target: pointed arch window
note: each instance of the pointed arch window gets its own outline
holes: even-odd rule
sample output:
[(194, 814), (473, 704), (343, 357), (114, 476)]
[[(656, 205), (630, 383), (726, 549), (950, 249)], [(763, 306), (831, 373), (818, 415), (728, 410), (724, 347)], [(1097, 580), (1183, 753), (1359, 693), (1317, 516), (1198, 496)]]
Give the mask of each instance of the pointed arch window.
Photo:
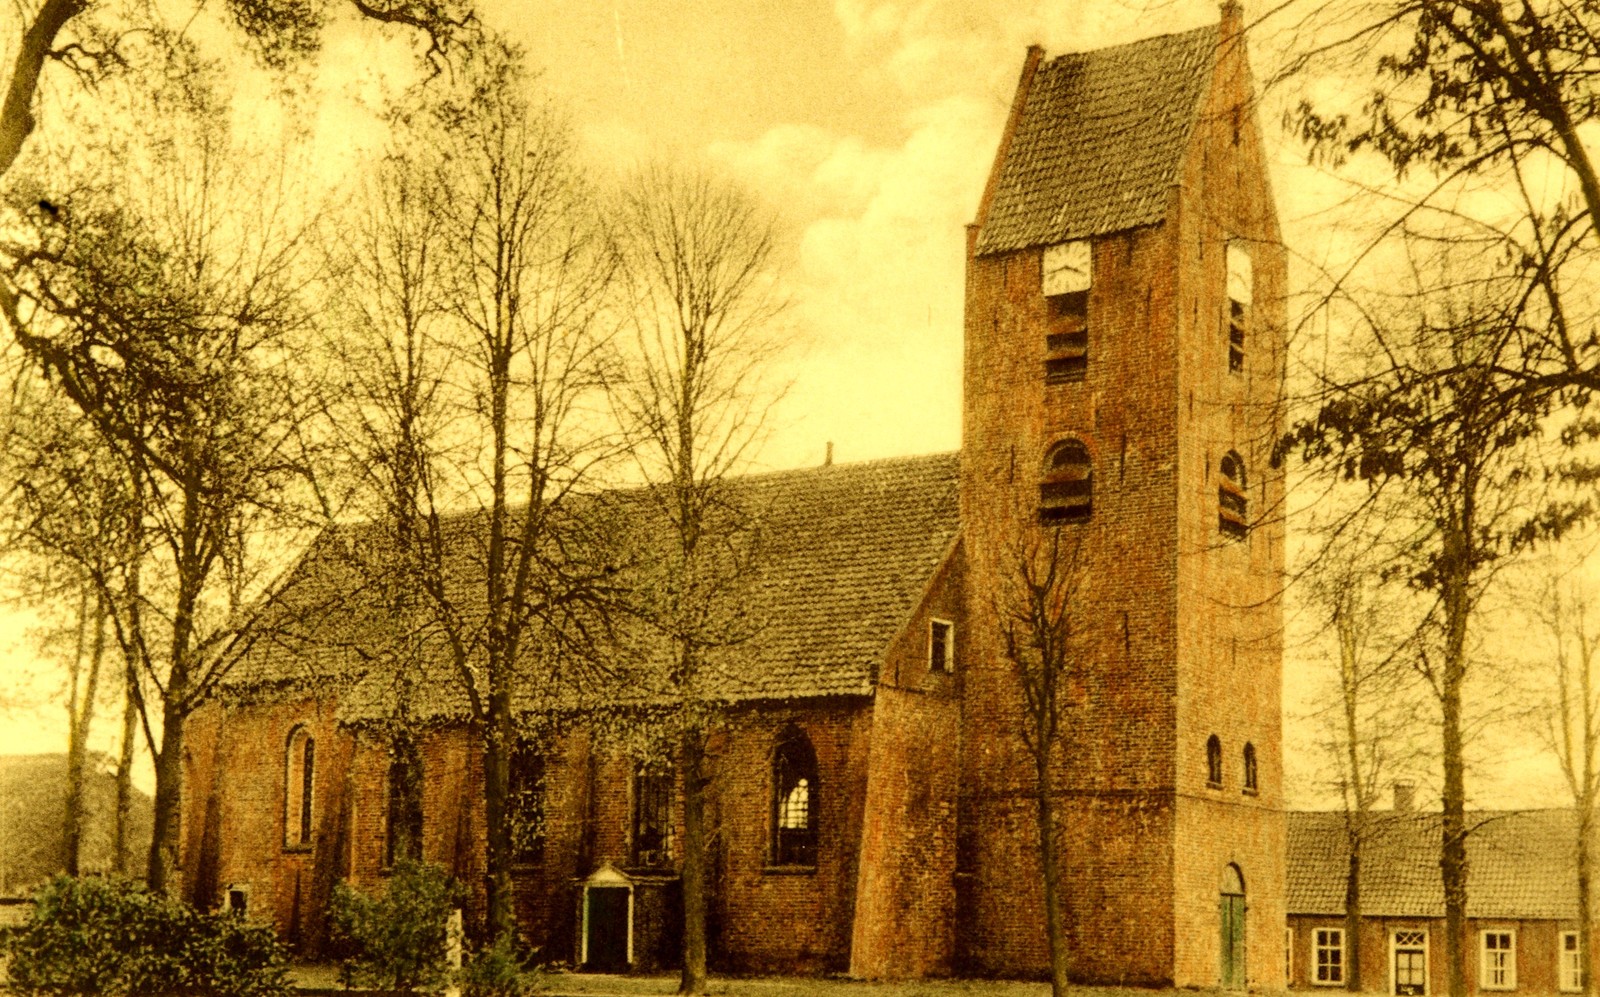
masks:
[(773, 789), (772, 806), (773, 836), (772, 863), (781, 866), (816, 866), (819, 790), (816, 756), (809, 739), (797, 728), (790, 726), (782, 733), (773, 753)]
[(633, 864), (642, 867), (658, 867), (670, 864), (672, 849), (672, 805), (674, 782), (672, 764), (664, 762), (640, 762), (636, 768), (633, 789), (633, 825), (632, 854)]
[(1218, 516), (1219, 530), (1226, 536), (1237, 539), (1245, 537), (1248, 531), (1248, 501), (1246, 492), (1247, 482), (1244, 463), (1236, 452), (1230, 451), (1222, 457), (1219, 467), (1218, 506)]
[(1222, 749), (1220, 740), (1217, 735), (1213, 734), (1208, 737), (1206, 745), (1207, 779), (1207, 785), (1213, 788), (1219, 788), (1222, 784), (1223, 772)]
[(1092, 510), (1092, 467), (1087, 447), (1078, 439), (1066, 439), (1055, 444), (1047, 453), (1040, 489), (1040, 521), (1047, 525), (1088, 520)]
[(315, 741), (306, 725), (298, 725), (291, 731), (287, 742), (285, 763), (286, 781), (285, 785), (284, 832), (285, 846), (291, 848), (309, 847), (312, 842), (314, 811)]
[(420, 860), (423, 822), (422, 795), (423, 776), (421, 756), (414, 739), (401, 735), (391, 743), (387, 785), (385, 867), (391, 867), (400, 860)]
[(508, 802), (507, 811), (511, 826), (511, 844), (512, 862), (521, 865), (533, 865), (542, 862), (545, 827), (545, 776), (544, 759), (534, 743), (524, 738), (517, 738), (509, 757)]

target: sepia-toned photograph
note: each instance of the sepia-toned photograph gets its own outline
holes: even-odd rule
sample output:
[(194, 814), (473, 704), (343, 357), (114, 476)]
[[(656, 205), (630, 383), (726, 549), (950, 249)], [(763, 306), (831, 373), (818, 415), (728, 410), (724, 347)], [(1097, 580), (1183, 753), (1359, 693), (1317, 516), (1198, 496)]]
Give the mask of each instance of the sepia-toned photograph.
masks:
[(1340, 991), (1410, 997), (1593, 994), (1600, 849), (1600, 254), (1600, 33), (1597, 0), (0, 0), (0, 993), (29, 997), (1080, 997)]

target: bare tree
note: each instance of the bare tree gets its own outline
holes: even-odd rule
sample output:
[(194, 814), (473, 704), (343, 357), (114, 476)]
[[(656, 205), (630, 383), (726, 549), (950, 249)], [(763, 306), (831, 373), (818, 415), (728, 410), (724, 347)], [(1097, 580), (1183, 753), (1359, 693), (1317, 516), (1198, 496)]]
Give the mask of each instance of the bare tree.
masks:
[[(1514, 367), (1521, 339), (1514, 294), (1509, 302), (1495, 278), (1460, 277), (1468, 268), (1458, 259), (1453, 266), (1438, 261), (1416, 268), (1420, 291), (1382, 312), (1369, 310), (1364, 349), (1328, 378), (1313, 415), (1300, 420), (1281, 445), (1284, 451), (1297, 448), (1328, 477), (1362, 482), (1389, 500), (1386, 528), (1397, 565), (1408, 584), (1430, 601), (1410, 642), (1410, 657), (1437, 704), (1443, 782), (1441, 869), (1445, 903), (1447, 964), (1452, 997), (1465, 995), (1467, 868), (1465, 695), (1471, 668), (1469, 633), (1486, 587), (1506, 558), (1560, 524), (1529, 519), (1544, 408), (1514, 388)], [(1449, 283), (1432, 282), (1424, 274), (1448, 275)]]
[(677, 765), (684, 784), (683, 899), (683, 965), (679, 993), (706, 993), (707, 856), (712, 832), (706, 817), (706, 740), (728, 691), (707, 659), (711, 653), (749, 639), (752, 625), (736, 611), (737, 581), (749, 573), (747, 522), (728, 495), (728, 478), (751, 457), (777, 393), (764, 390), (764, 367), (776, 350), (771, 324), (785, 305), (776, 288), (774, 222), (746, 193), (713, 177), (657, 168), (639, 176), (623, 196), (615, 214), (615, 234), (628, 292), (627, 315), (635, 334), (634, 370), (617, 391), (618, 406), (640, 441), (633, 452), (648, 484), (647, 493), (665, 525), (664, 582), (643, 610), (668, 647), (667, 688), (674, 704)]
[(1005, 588), (996, 595), (995, 611), (1006, 657), (1018, 678), (1022, 699), (1019, 732), (1035, 767), (1036, 817), (1051, 968), (1052, 994), (1059, 997), (1068, 991), (1070, 958), (1062, 909), (1065, 898), (1062, 870), (1065, 860), (1059, 827), (1064, 816), (1056, 811), (1058, 760), (1067, 736), (1072, 682), (1081, 678), (1083, 651), (1074, 627), (1082, 578), (1079, 554), (1082, 533), (1058, 526), (1022, 529), (1008, 555), (1009, 568)]
[(440, 95), (416, 121), (414, 152), (396, 152), (380, 170), (347, 254), (356, 321), (343, 345), (345, 447), (389, 536), (399, 588), (392, 604), (407, 631), (432, 635), (442, 647), (483, 750), (487, 856), (488, 936), (498, 943), (513, 937), (511, 767), (521, 717), (581, 682), (576, 670), (597, 659), (593, 637), (614, 597), (613, 566), (589, 558), (573, 499), (618, 447), (600, 414), (610, 345), (598, 320), (613, 266), (575, 163), (568, 128), (550, 107), (529, 104), (520, 53), (498, 41), (485, 45), (465, 70), (459, 91)]
[(1546, 733), (1573, 799), (1576, 819), (1576, 871), (1578, 899), (1578, 947), (1581, 985), (1585, 994), (1594, 992), (1589, 970), (1594, 922), (1592, 889), (1594, 878), (1593, 837), (1600, 814), (1600, 634), (1591, 617), (1587, 594), (1575, 579), (1568, 587), (1552, 579), (1547, 606), (1541, 614), (1555, 645), (1554, 695), (1546, 710)]

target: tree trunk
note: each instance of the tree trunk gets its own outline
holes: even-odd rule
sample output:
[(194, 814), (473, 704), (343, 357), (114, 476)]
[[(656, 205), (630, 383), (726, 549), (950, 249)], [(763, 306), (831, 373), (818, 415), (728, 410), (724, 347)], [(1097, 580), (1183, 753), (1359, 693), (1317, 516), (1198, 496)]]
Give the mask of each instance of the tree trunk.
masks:
[(1466, 997), (1465, 959), (1468, 953), (1466, 911), (1468, 883), (1466, 843), (1463, 733), (1462, 728), (1462, 688), (1465, 676), (1466, 635), (1469, 604), (1466, 578), (1459, 576), (1464, 560), (1462, 540), (1446, 546), (1451, 555), (1445, 559), (1453, 567), (1443, 586), (1446, 633), (1444, 673), (1440, 688), (1444, 782), (1441, 856), (1440, 860), (1445, 909), (1448, 992), (1451, 997)]
[[(181, 878), (179, 874), (179, 850), (182, 815), (181, 785), (183, 769), (184, 735), (186, 716), (173, 702), (173, 696), (169, 695), (164, 709), (161, 742), (155, 761), (155, 791), (152, 836), (147, 871), (147, 884), (152, 891), (176, 898), (181, 896)], [(188, 898), (203, 903), (212, 898)]]
[[(69, 740), (67, 766), (66, 822), (64, 830), (65, 870), (71, 877), (80, 875), (82, 842), (86, 817), (85, 810), (87, 747), (94, 717), (100, 671), (105, 645), (104, 601), (94, 597), (91, 616), (91, 598), (86, 587), (79, 609), (79, 631), (72, 678), (71, 700), (69, 706)], [(80, 686), (78, 670), (83, 667), (87, 650), (87, 671)], [(85, 631), (92, 626), (93, 636), (85, 641)]]
[(1037, 808), (1036, 815), (1043, 880), (1047, 935), (1050, 957), (1052, 997), (1064, 997), (1069, 987), (1069, 955), (1061, 906), (1062, 897), (1059, 846), (1056, 825), (1047, 748), (1036, 753)]
[(1362, 829), (1351, 840), (1348, 860), (1345, 905), (1344, 949), (1346, 990), (1355, 993), (1362, 991), (1361, 974), (1361, 898), (1360, 889), (1361, 839)]
[[(133, 866), (132, 858), (131, 825), (133, 793), (132, 774), (135, 752), (135, 740), (138, 735), (138, 713), (136, 703), (131, 693), (125, 693), (120, 750), (116, 775), (116, 804), (113, 859), (114, 871), (120, 875), (129, 875)], [(128, 681), (135, 679), (130, 673)]]
[(698, 728), (692, 725), (682, 734), (681, 753), (684, 793), (684, 849), (681, 880), (683, 911), (683, 962), (678, 994), (701, 995), (707, 993), (707, 872), (706, 867), (707, 837), (705, 825), (704, 739)]
[(512, 941), (515, 928), (512, 885), (510, 872), (512, 845), (509, 806), (509, 761), (513, 734), (509, 714), (509, 697), (497, 692), (491, 694), (487, 736), (485, 740), (484, 785), (487, 832), (487, 937), (491, 942)]

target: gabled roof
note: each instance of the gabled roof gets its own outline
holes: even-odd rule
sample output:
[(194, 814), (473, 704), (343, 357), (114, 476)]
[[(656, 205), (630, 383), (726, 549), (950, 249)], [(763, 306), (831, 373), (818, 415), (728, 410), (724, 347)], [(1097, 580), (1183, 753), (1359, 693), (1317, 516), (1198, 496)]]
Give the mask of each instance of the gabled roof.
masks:
[[(749, 637), (736, 646), (710, 652), (720, 698), (741, 700), (870, 694), (887, 647), (907, 621), (930, 579), (952, 548), (959, 531), (959, 455), (954, 453), (819, 467), (738, 478), (731, 481), (727, 498), (757, 523), (757, 567), (742, 588), (736, 605)], [(398, 702), (391, 624), (387, 622), (373, 598), (356, 597), (332, 613), (317, 614), (296, 646), (264, 643), (228, 681), (236, 693), (302, 686), (309, 676), (333, 677), (342, 687), (340, 718), (357, 723), (393, 716)], [(667, 540), (646, 493), (636, 489), (597, 495), (589, 506), (601, 527), (617, 544), (647, 546)], [(464, 716), (465, 692), (441, 647), (421, 661), (407, 708), (413, 718)], [(451, 570), (464, 606), (475, 597), (481, 614), (484, 586), (473, 575), (481, 542), (466, 521), (456, 545), (460, 562)], [(650, 641), (638, 621), (625, 621), (620, 638), (648, 655)], [(331, 557), (326, 570), (336, 587), (351, 571)], [(625, 698), (650, 697), (642, 678), (620, 694)]]
[(977, 244), (978, 254), (1002, 253), (1161, 222), (1211, 75), (1218, 42), (1217, 25), (1087, 52), (1062, 55), (1039, 65), (1029, 85)]
[[(1468, 916), (1476, 918), (1530, 918), (1571, 919), (1577, 916), (1576, 855), (1576, 815), (1571, 809), (1468, 812)], [(1444, 912), (1439, 856), (1441, 831), (1439, 814), (1375, 813), (1373, 838), (1362, 848), (1362, 913), (1374, 916), (1442, 917)], [(1343, 812), (1291, 812), (1287, 814), (1287, 911), (1291, 914), (1343, 915), (1348, 860)]]

